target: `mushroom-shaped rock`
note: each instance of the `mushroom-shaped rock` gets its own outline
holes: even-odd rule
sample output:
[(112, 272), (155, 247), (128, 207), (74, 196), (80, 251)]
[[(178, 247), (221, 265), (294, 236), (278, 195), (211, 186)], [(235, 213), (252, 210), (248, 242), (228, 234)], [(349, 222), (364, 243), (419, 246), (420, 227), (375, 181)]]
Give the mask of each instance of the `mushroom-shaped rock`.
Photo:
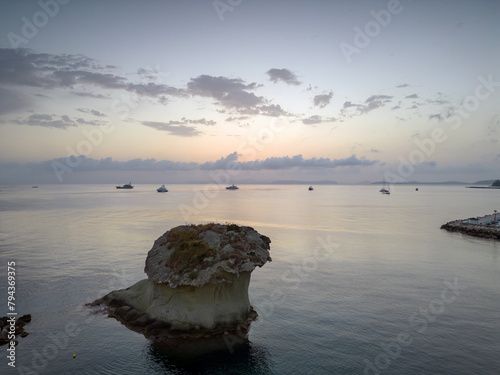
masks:
[(257, 267), (262, 267), (267, 261), (271, 261), (269, 250), (270, 239), (247, 226), (213, 224), (186, 225), (173, 228), (158, 238), (148, 253), (145, 266), (145, 273), (149, 277), (126, 289), (112, 292), (93, 303), (93, 305), (106, 305), (110, 315), (125, 323), (129, 328), (143, 333), (147, 337), (155, 341), (162, 341), (182, 337), (196, 338), (217, 336), (230, 332), (237, 332), (239, 336), (248, 331), (249, 325), (258, 316), (249, 303), (248, 290), (251, 272)]

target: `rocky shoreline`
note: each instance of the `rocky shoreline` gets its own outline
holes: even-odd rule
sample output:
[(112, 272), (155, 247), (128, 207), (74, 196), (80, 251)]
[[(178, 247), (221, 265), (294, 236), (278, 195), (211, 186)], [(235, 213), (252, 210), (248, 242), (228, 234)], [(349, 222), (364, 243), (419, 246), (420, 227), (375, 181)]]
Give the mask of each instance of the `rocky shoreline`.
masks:
[(457, 232), (468, 235), (477, 237), (493, 239), (500, 240), (500, 225), (482, 225), (466, 223), (465, 220), (455, 220), (442, 225), (440, 229), (444, 229), (448, 231)]

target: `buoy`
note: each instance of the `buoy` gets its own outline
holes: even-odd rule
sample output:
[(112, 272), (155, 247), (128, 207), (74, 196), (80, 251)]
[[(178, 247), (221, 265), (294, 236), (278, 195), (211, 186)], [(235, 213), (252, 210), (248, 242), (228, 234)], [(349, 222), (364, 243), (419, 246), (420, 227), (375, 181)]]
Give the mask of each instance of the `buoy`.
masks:
[(73, 354), (73, 358), (76, 358), (76, 354)]

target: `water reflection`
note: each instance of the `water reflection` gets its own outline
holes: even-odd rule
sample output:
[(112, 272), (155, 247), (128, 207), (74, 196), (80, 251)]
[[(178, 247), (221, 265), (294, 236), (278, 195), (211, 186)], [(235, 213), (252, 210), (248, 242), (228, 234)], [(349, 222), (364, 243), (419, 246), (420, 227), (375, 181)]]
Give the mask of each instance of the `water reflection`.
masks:
[(238, 343), (230, 342), (221, 338), (194, 342), (187, 342), (182, 345), (170, 346), (159, 344), (149, 344), (143, 353), (146, 358), (146, 362), (150, 364), (150, 369), (154, 372), (179, 375), (190, 374), (226, 374), (230, 373), (247, 374), (273, 374), (270, 352), (264, 347), (254, 345), (248, 339)]

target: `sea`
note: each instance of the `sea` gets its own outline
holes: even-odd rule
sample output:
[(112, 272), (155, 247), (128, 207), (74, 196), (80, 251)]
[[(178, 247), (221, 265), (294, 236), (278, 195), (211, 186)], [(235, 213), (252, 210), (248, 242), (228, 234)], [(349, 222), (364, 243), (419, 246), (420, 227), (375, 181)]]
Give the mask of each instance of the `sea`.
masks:
[[(32, 321), (24, 328), (30, 335), (18, 339), (13, 362), (6, 345), (1, 347), (0, 374), (176, 374), (406, 374), (496, 374), (500, 374), (500, 242), (441, 230), (440, 226), (448, 221), (490, 214), (500, 207), (500, 190), (476, 189), (445, 185), (393, 185), (390, 195), (382, 195), (376, 185), (318, 185), (310, 192), (307, 185), (239, 185), (239, 190), (227, 190), (216, 185), (167, 185), (168, 193), (156, 193), (157, 185), (138, 184), (131, 190), (118, 190), (112, 185), (39, 185), (0, 185), (0, 316), (32, 314)], [(260, 316), (252, 325), (245, 343), (238, 345), (230, 334), (216, 350), (206, 351), (195, 346), (178, 348), (155, 344), (115, 320), (85, 305), (113, 290), (126, 288), (145, 278), (144, 263), (155, 239), (174, 226), (209, 222), (228, 223), (250, 226), (271, 239), (271, 262), (253, 271), (249, 291), (250, 302)], [(8, 304), (8, 262), (14, 262), (15, 300)]]

